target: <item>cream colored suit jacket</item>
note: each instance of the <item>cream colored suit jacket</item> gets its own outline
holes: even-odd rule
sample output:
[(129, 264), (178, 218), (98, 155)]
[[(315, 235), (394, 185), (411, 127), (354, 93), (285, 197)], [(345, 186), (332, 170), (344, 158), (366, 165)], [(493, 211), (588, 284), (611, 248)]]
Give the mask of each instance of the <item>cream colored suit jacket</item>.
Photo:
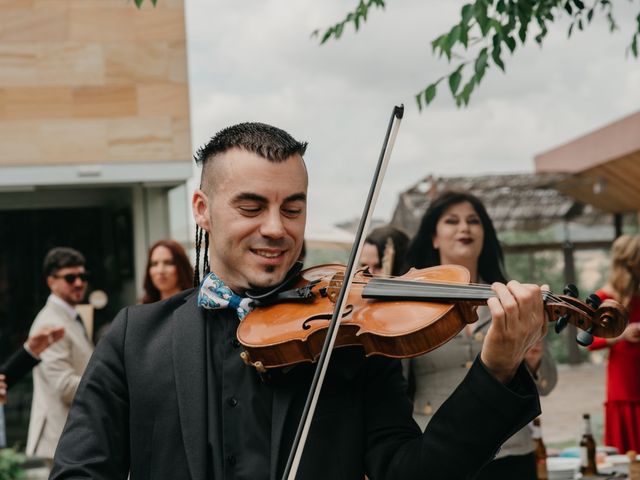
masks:
[(26, 453), (44, 458), (52, 459), (79, 382), (93, 351), (93, 344), (86, 336), (82, 325), (63, 308), (49, 299), (32, 324), (30, 334), (45, 326), (64, 326), (65, 334), (62, 339), (45, 350), (41, 355), (42, 362), (33, 370), (33, 379), (34, 387)]

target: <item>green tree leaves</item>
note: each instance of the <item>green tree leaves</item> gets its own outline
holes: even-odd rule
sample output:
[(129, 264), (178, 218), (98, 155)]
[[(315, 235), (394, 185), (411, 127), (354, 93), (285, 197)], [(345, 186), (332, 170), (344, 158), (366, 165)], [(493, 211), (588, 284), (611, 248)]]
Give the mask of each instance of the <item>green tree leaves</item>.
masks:
[(366, 22), (370, 9), (375, 8), (384, 9), (385, 5), (384, 0), (359, 0), (357, 7), (346, 15), (344, 19), (325, 29), (321, 33), (321, 29), (317, 29), (312, 32), (312, 37), (320, 37), (320, 44), (324, 44), (331, 39), (337, 40), (341, 37), (345, 27), (348, 24), (353, 24), (355, 31), (358, 31), (362, 23)]
[[(135, 4), (137, 8), (141, 8), (141, 7), (144, 2), (144, 0), (134, 0)], [(157, 0), (150, 0), (153, 6), (154, 6), (157, 4)]]
[(452, 95), (456, 94), (458, 89), (461, 82), (462, 77), (461, 72), (460, 72), (464, 65), (463, 65), (459, 67), (459, 69), (455, 71), (450, 75), (448, 79), (450, 88)]
[[(611, 0), (597, 0), (589, 7), (581, 0), (476, 0), (463, 6), (460, 15), (460, 22), (453, 26), (448, 32), (437, 37), (432, 43), (433, 53), (441, 57), (445, 55), (449, 62), (453, 58), (463, 58), (455, 70), (448, 75), (451, 94), (459, 107), (468, 105), (471, 93), (481, 82), (486, 72), (492, 64), (505, 72), (504, 52), (515, 53), (518, 47), (517, 37), (520, 41), (520, 45), (524, 45), (531, 33), (534, 39), (541, 46), (548, 32), (548, 26), (562, 16), (570, 16), (568, 34), (569, 38), (576, 29), (582, 30), (590, 24), (597, 13), (605, 14), (612, 31), (617, 29)], [(429, 105), (434, 99), (435, 86), (441, 79), (417, 94), (419, 111)], [(640, 13), (637, 19), (637, 25), (628, 49), (634, 57), (638, 58), (638, 43), (640, 39)], [(460, 50), (468, 51), (471, 37), (477, 53), (474, 58), (466, 59), (460, 56)], [(473, 63), (474, 69), (464, 81), (461, 74), (463, 67), (469, 63)], [(459, 88), (463, 81), (465, 87)]]
[(481, 78), (486, 70), (488, 65), (488, 57), (487, 48), (483, 48), (477, 58), (475, 62), (474, 68), (476, 76)]
[[(438, 83), (448, 77), (449, 89), (458, 107), (468, 105), (471, 93), (481, 82), (487, 70), (493, 65), (506, 72), (504, 54), (507, 49), (513, 55), (518, 48), (517, 37), (522, 47), (533, 34), (534, 41), (541, 46), (548, 32), (548, 24), (555, 22), (559, 18), (568, 16), (570, 20), (567, 34), (570, 38), (576, 29), (582, 30), (591, 24), (596, 14), (604, 15), (612, 32), (619, 29), (613, 13), (612, 0), (587, 0), (591, 6), (586, 5), (584, 0), (474, 0), (462, 6), (460, 13), (460, 20), (445, 33), (435, 38), (431, 43), (433, 54), (446, 57), (449, 63), (454, 58), (461, 59), (453, 71), (433, 82), (414, 96), (419, 110), (427, 107), (436, 97)], [(340, 21), (326, 28), (313, 30), (312, 36), (320, 38), (320, 44), (340, 39), (347, 25), (352, 24), (356, 33), (367, 20), (371, 9), (385, 9), (385, 0), (358, 0), (357, 6)], [(638, 58), (640, 34), (640, 15), (638, 13), (636, 25), (627, 50), (634, 58)], [(474, 68), (465, 79), (462, 73), (467, 64), (473, 64)], [(134, 0), (135, 5), (140, 8), (145, 0)], [(461, 50), (472, 57), (466, 58), (456, 50)], [(155, 6), (158, 0), (149, 0)]]
[[(522, 47), (530, 37), (542, 47), (550, 24), (562, 17), (569, 17), (570, 21), (567, 33), (569, 37), (577, 30), (584, 30), (598, 14), (606, 16), (611, 32), (618, 28), (613, 13), (612, 0), (474, 0), (462, 6), (458, 23), (454, 24), (447, 33), (439, 35), (431, 43), (433, 54), (450, 62), (455, 58), (460, 60), (453, 71), (431, 83), (414, 96), (419, 110), (426, 108), (435, 98), (438, 85), (444, 78), (448, 79), (449, 89), (458, 106), (468, 105), (472, 91), (481, 83), (487, 70), (493, 65), (506, 72), (504, 53), (515, 54), (518, 48), (518, 38)], [(384, 8), (383, 0), (360, 0), (356, 9), (348, 14), (342, 21), (324, 30), (320, 43), (340, 38), (346, 24), (353, 22), (356, 32), (372, 7)], [(627, 51), (638, 59), (638, 44), (640, 40), (640, 13)], [(466, 79), (463, 75), (463, 68), (470, 63), (475, 67), (467, 72)], [(319, 36), (319, 30), (313, 33)]]

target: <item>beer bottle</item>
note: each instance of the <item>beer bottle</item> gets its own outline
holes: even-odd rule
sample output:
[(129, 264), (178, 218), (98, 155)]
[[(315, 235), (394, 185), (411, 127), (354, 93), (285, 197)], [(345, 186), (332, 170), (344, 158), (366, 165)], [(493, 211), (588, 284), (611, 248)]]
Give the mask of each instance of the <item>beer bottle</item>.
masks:
[(628, 451), (626, 454), (629, 460), (629, 465), (628, 480), (640, 480), (640, 463), (637, 459), (637, 455), (635, 451)]
[(581, 467), (580, 471), (582, 475), (597, 475), (596, 458), (596, 444), (592, 433), (590, 419), (590, 415), (585, 413), (583, 416), (583, 428), (582, 437), (580, 443), (580, 449)]
[(540, 418), (538, 417), (533, 420), (532, 434), (534, 445), (534, 452), (536, 460), (536, 464), (537, 480), (548, 480), (548, 474), (546, 461), (547, 457), (546, 448), (542, 439), (541, 425)]

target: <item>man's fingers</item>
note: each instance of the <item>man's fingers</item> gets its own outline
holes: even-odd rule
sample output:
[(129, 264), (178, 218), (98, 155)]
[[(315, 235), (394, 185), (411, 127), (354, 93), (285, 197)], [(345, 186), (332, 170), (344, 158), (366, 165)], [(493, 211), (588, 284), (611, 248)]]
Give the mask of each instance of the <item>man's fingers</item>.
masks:
[[(522, 327), (528, 331), (533, 333), (537, 333), (539, 338), (545, 337), (548, 327), (543, 314), (543, 304), (541, 288), (533, 284), (523, 284), (513, 281), (508, 283), (508, 287), (516, 299), (520, 308)], [(534, 341), (539, 339), (535, 337)]]
[(499, 329), (504, 330), (505, 318), (505, 313), (499, 300), (497, 297), (492, 297), (487, 300), (487, 305), (490, 311), (492, 319), (492, 326)]
[[(539, 294), (540, 288), (535, 285), (527, 284), (522, 284), (516, 281), (510, 281), (507, 285), (507, 287), (512, 294), (515, 300), (518, 304), (521, 310), (526, 310), (531, 309), (536, 301), (537, 299), (541, 302), (541, 296)], [(540, 297), (540, 298), (536, 298), (536, 292), (538, 293), (537, 297)]]
[(504, 313), (503, 322), (502, 326), (504, 331), (509, 330), (512, 326), (511, 324), (517, 320), (519, 316), (519, 307), (517, 302), (510, 290), (506, 285), (499, 283), (495, 283), (491, 286), (497, 296), (497, 300), (498, 300)]

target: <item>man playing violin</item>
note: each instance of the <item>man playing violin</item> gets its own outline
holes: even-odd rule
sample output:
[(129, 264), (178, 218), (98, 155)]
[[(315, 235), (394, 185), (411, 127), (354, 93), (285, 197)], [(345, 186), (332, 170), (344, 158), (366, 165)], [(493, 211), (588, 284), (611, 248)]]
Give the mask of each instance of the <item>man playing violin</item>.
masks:
[[(282, 475), (308, 390), (314, 366), (306, 364), (278, 371), (266, 378), (242, 362), (235, 330), (252, 306), (243, 295), (249, 290), (275, 287), (283, 281), (299, 256), (306, 228), (307, 173), (303, 159), (306, 146), (279, 129), (259, 123), (243, 123), (221, 131), (198, 153), (197, 160), (202, 166), (201, 188), (195, 191), (192, 203), (196, 224), (208, 233), (210, 273), (199, 287), (154, 304), (129, 307), (119, 313), (105, 338), (100, 342), (82, 380), (57, 451), (51, 479), (125, 479), (130, 472), (130, 479), (279, 479)], [(536, 388), (521, 362), (526, 352), (546, 331), (540, 288), (514, 282), (492, 286), (498, 297), (488, 300), (493, 319), (481, 354), (462, 383), (422, 433), (413, 420), (399, 361), (381, 357), (365, 358), (360, 348), (340, 348), (333, 355), (298, 471), (298, 479), (426, 479), (471, 479), (482, 465), (491, 459), (503, 441), (540, 413)]]

